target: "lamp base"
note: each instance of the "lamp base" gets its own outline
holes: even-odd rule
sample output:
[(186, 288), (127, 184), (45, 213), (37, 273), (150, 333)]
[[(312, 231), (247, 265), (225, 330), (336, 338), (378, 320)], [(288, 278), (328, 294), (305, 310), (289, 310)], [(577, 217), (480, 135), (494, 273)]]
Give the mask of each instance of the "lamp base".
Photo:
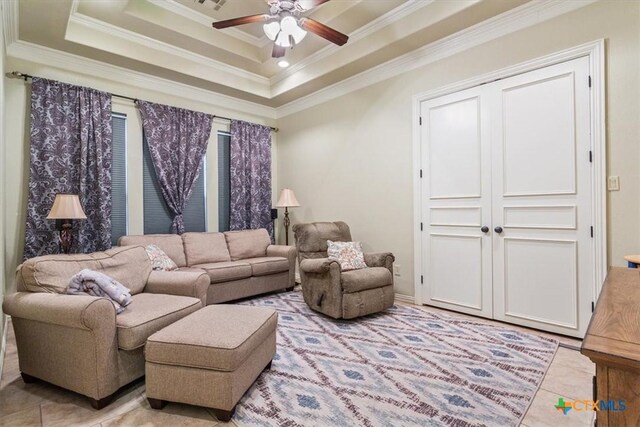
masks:
[(72, 224), (71, 220), (62, 220), (60, 225), (59, 232), (59, 248), (62, 253), (66, 254), (70, 253), (73, 245), (73, 241)]
[(285, 207), (284, 223), (285, 231), (285, 243), (288, 247), (289, 243), (288, 244), (289, 231), (290, 221), (287, 207)]

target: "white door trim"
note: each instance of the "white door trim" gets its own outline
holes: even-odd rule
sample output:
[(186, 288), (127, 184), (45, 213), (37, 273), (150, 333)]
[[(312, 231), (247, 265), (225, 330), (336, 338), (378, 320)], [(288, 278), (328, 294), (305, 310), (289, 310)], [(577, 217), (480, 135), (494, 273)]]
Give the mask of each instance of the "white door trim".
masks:
[(593, 291), (594, 302), (598, 296), (607, 271), (606, 188), (605, 96), (605, 41), (601, 39), (506, 68), (488, 73), (436, 89), (413, 95), (413, 152), (414, 238), (414, 268), (415, 304), (423, 304), (422, 285), (421, 281), (422, 271), (422, 255), (421, 220), (422, 216), (421, 201), (421, 151), (420, 108), (421, 102), (490, 82), (585, 56), (589, 58), (591, 82), (590, 100), (591, 148), (593, 152), (592, 187), (594, 240), (592, 248), (594, 256), (593, 276), (595, 285)]

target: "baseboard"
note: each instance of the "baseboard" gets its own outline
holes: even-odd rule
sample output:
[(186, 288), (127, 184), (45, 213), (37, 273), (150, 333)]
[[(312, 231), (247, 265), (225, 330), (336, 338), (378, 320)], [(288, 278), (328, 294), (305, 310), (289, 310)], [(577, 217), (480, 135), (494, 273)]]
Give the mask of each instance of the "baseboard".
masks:
[(412, 296), (405, 295), (403, 294), (395, 293), (395, 299), (398, 301), (411, 304), (415, 304), (415, 298)]
[(3, 323), (2, 338), (0, 342), (0, 378), (2, 378), (4, 363), (5, 354), (6, 350), (7, 338), (8, 322), (9, 316), (2, 315), (3, 319)]

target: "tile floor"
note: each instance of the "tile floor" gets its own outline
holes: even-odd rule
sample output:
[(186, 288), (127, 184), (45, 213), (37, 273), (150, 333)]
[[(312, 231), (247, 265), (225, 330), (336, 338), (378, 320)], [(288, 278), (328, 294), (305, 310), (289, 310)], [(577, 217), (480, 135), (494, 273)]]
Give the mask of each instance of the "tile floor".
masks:
[[(93, 410), (86, 399), (76, 394), (45, 383), (24, 384), (20, 378), (16, 345), (12, 327), (10, 322), (7, 333), (7, 345), (0, 385), (0, 426), (100, 426), (104, 427), (123, 426), (210, 426), (236, 425), (219, 422), (214, 415), (204, 408), (178, 404), (169, 404), (161, 411), (151, 409), (146, 400), (143, 380), (139, 380), (123, 390), (114, 402), (101, 411)], [(594, 365), (577, 351), (560, 347), (520, 427), (538, 427), (593, 426), (593, 414), (586, 412), (571, 412), (566, 416), (553, 408), (559, 396), (568, 399), (590, 399), (592, 395), (591, 388)], [(566, 344), (579, 347), (581, 341), (569, 338), (553, 336)], [(430, 307), (422, 307), (429, 311), (443, 311)], [(528, 330), (529, 332), (552, 336), (541, 332)], [(528, 329), (512, 326), (517, 329)]]

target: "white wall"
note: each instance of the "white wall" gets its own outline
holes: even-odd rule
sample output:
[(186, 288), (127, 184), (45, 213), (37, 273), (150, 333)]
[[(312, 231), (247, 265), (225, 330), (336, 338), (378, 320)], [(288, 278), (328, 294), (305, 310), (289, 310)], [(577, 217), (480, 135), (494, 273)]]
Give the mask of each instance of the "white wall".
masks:
[[(6, 79), (6, 105), (12, 105), (6, 112), (6, 140), (13, 142), (6, 145), (6, 155), (0, 175), (11, 189), (5, 196), (3, 224), (6, 230), (3, 241), (7, 249), (3, 258), (5, 266), (3, 278), (5, 282), (3, 289), (10, 292), (15, 289), (14, 276), (15, 269), (21, 261), (23, 254), (29, 167), (30, 84), (18, 79)], [(161, 85), (154, 91), (131, 85), (124, 81), (113, 81), (82, 74), (82, 70), (74, 71), (54, 68), (42, 63), (20, 60), (8, 57), (6, 67), (8, 71), (18, 71), (38, 76), (90, 87), (114, 93), (208, 113), (274, 126), (276, 121), (266, 117), (227, 108), (223, 105), (210, 104), (167, 94)], [(133, 102), (114, 98), (113, 111), (128, 114), (128, 202), (130, 234), (143, 234), (142, 167), (142, 144), (141, 121)], [(207, 224), (209, 230), (216, 231), (218, 226), (217, 186), (217, 130), (228, 130), (228, 123), (215, 119), (207, 155)], [(272, 132), (273, 176), (273, 194), (277, 198), (277, 163), (276, 134)]]
[[(396, 278), (396, 293), (414, 295), (413, 270), (412, 104), (413, 95), (599, 39), (606, 39), (608, 175), (620, 175), (621, 191), (608, 194), (608, 257), (610, 265), (625, 265), (624, 254), (640, 253), (640, 79), (640, 2), (602, 1), (535, 26), (511, 34), (445, 59), (280, 119), (278, 180), (280, 185), (294, 189), (302, 207), (292, 210), (292, 223), (325, 220), (345, 220), (351, 227), (354, 239), (363, 241), (365, 250), (394, 252), (401, 276)], [(464, 269), (464, 259), (459, 264)]]

